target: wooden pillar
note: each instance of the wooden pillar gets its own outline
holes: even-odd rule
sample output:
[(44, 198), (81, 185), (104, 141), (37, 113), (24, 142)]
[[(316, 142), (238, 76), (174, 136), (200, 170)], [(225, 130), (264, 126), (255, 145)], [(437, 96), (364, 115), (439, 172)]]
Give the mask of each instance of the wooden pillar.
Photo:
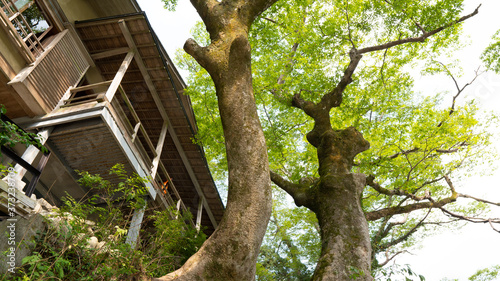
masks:
[(203, 208), (204, 203), (203, 205), (204, 198), (202, 197), (200, 197), (200, 199), (198, 203), (198, 208), (196, 222), (196, 228), (198, 232), (200, 231), (201, 227), (201, 223)]
[(168, 125), (166, 121), (164, 121), (161, 132), (159, 138), (156, 148), (156, 156), (153, 160), (152, 162), (153, 166), (151, 171), (151, 175), (154, 180), (159, 164), (161, 155), (165, 140), (167, 132)]
[(129, 229), (127, 234), (126, 243), (130, 245), (132, 249), (135, 249), (139, 235), (144, 215), (147, 205), (147, 200), (146, 198), (146, 203), (144, 207), (140, 209), (136, 209), (133, 214)]
[(123, 78), (134, 57), (134, 50), (130, 50), (125, 57), (125, 58), (122, 63), (111, 84), (106, 92), (106, 99), (110, 102), (111, 102), (120, 85)]

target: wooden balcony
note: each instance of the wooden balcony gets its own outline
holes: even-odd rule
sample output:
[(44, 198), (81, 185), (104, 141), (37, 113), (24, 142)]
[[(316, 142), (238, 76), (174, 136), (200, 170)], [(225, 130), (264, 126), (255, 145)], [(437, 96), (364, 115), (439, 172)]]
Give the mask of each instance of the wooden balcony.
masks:
[(76, 39), (71, 34), (70, 30), (65, 30), (55, 35), (49, 44), (45, 47), (45, 51), (38, 57), (34, 63), (20, 71), (8, 84), (14, 88), (17, 96), (16, 101), (24, 103), (22, 108), (28, 108), (32, 116), (37, 115), (43, 115), (51, 112), (57, 105), (69, 87), (74, 86), (78, 83), (89, 67), (89, 63), (86, 58), (85, 54), (81, 50)]

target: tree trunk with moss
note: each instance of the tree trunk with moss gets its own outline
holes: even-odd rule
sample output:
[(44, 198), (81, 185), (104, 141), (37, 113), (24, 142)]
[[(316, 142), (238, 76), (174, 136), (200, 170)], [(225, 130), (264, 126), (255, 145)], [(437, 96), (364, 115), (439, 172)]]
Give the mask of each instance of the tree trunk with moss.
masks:
[[(367, 221), (361, 206), (361, 195), (365, 185), (365, 176), (361, 174), (354, 174), (350, 172), (353, 160), (356, 155), (369, 148), (369, 143), (353, 128), (349, 128), (339, 131), (334, 131), (330, 126), (315, 126), (314, 130), (308, 134), (308, 140), (317, 148), (318, 154), (320, 178), (310, 184), (295, 184), (288, 182), (275, 173), (271, 172), (272, 180), (291, 195), (298, 206), (304, 206), (312, 210), (317, 215), (322, 243), (320, 256), (312, 280), (372, 280), (370, 267), (371, 261), (371, 250), (370, 239)], [(323, 134), (319, 132), (322, 127)]]
[(159, 279), (166, 280), (254, 280), (256, 261), (271, 213), (272, 203), (266, 143), (258, 115), (252, 87), (251, 60), (251, 52), (248, 40), (248, 30), (254, 19), (275, 1), (241, 1), (191, 0), (204, 22), (211, 38), (211, 45), (204, 47), (200, 46), (192, 39), (188, 40), (184, 47), (185, 51), (194, 57), (210, 74), (215, 84), (225, 140), (229, 176), (228, 201), (223, 218), (216, 230), (197, 253), (188, 260), (182, 268)]
[(316, 213), (320, 227), (320, 232), (322, 244), (320, 257), (312, 280), (371, 280), (370, 262), (371, 258), (371, 249), (368, 225), (361, 207), (361, 195), (365, 185), (365, 175), (350, 173), (353, 158), (357, 154), (367, 149), (369, 145), (353, 127), (342, 131), (336, 132), (331, 131), (322, 136), (322, 140), (318, 148), (318, 156), (320, 164), (320, 179), (316, 187), (311, 190), (312, 199), (309, 208)]

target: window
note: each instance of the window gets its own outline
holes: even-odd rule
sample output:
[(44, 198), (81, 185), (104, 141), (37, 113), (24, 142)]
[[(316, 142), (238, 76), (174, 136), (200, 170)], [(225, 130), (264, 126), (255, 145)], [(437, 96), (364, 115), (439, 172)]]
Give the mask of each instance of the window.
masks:
[(53, 28), (51, 21), (38, 1), (30, 0), (0, 0), (1, 13), (3, 20), (11, 23), (6, 23), (10, 28), (15, 30), (15, 32), (9, 32), (16, 39), (26, 52), (29, 52), (28, 56), (32, 59), (37, 57), (44, 51), (44, 47), (50, 42), (51, 35), (54, 35), (56, 32)]

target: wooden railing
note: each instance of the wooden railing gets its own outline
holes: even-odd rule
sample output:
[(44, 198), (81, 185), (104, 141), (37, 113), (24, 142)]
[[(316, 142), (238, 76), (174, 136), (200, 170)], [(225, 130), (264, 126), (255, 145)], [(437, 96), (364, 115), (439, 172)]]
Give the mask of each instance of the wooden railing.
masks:
[[(150, 180), (157, 192), (157, 194), (166, 206), (176, 206), (177, 210), (185, 212), (188, 211), (169, 175), (164, 165), (160, 160), (161, 150), (163, 146), (167, 131), (166, 123), (163, 124), (162, 130), (158, 142), (155, 146), (136, 111), (121, 84), (117, 84), (116, 90), (120, 95), (121, 101), (115, 98), (115, 93), (111, 92), (112, 101), (109, 103), (113, 110), (118, 116), (118, 118), (125, 127), (125, 133), (139, 155), (144, 165), (149, 168)], [(61, 107), (69, 107), (86, 103), (97, 102), (109, 102), (108, 97), (109, 91), (113, 86), (113, 80), (91, 84), (69, 89), (67, 94), (68, 98), (62, 101)], [(76, 93), (87, 91), (92, 91), (92, 93), (87, 95), (76, 97)], [(147, 152), (146, 146), (154, 157), (151, 158)], [(169, 188), (175, 198), (170, 195)], [(193, 220), (191, 223), (194, 226)]]
[[(125, 121), (129, 129), (128, 133), (132, 143), (134, 144), (144, 160), (151, 168), (150, 173), (155, 186), (160, 196), (166, 201), (168, 206), (173, 206), (174, 202), (168, 191), (169, 188), (175, 196), (178, 202), (177, 209), (186, 212), (188, 211), (182, 200), (165, 167), (161, 161), (159, 161), (160, 156), (159, 150), (159, 146), (163, 146), (163, 142), (166, 136), (166, 131), (167, 129), (166, 124), (163, 124), (162, 133), (159, 138), (158, 144), (155, 146), (141, 121), (132, 104), (121, 85), (119, 85), (118, 90), (131, 115), (133, 120), (125, 117)], [(153, 155), (151, 159), (145, 149), (145, 144), (149, 148)], [(163, 176), (157, 172), (158, 168), (163, 174)], [(145, 141), (141, 141), (139, 134), (140, 134)]]
[(54, 40), (48, 45), (45, 52), (39, 56), (33, 64), (22, 70), (10, 83), (19, 94), (31, 108), (40, 108), (36, 113), (38, 115), (45, 114), (50, 112), (56, 107), (68, 88), (75, 85), (83, 76), (89, 67), (89, 64), (84, 55), (79, 49), (76, 41), (67, 30), (65, 30), (55, 36)]

